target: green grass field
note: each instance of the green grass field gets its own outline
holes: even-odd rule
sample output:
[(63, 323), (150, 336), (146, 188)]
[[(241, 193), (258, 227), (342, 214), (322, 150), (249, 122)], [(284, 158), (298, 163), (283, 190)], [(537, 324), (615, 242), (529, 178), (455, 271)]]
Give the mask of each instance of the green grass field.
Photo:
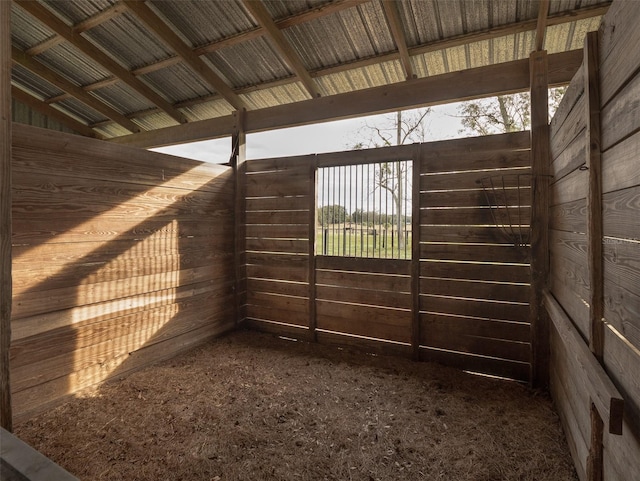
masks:
[(404, 246), (399, 249), (398, 244), (397, 231), (392, 234), (392, 230), (377, 229), (375, 236), (372, 229), (368, 229), (353, 231), (346, 231), (341, 227), (329, 227), (326, 236), (320, 228), (317, 229), (316, 240), (316, 255), (355, 257), (380, 258), (411, 259), (411, 233), (407, 232), (404, 241)]

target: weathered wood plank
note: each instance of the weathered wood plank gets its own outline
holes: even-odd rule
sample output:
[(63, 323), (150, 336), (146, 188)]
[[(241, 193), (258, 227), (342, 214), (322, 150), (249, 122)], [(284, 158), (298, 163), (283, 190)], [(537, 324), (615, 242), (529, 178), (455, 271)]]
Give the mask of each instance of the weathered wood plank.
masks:
[(602, 112), (602, 124), (607, 127), (602, 130), (602, 150), (606, 151), (620, 141), (640, 130), (640, 72), (606, 105)]
[[(397, 328), (410, 327), (410, 319), (411, 317), (410, 308), (403, 309), (395, 308), (387, 308), (379, 306), (368, 306), (357, 304), (329, 301), (318, 300), (317, 304), (318, 328), (322, 328), (321, 319), (338, 318), (358, 324), (365, 325), (369, 323), (377, 323), (395, 327)], [(340, 332), (340, 329), (329, 329), (336, 331)]]
[(640, 246), (636, 243), (613, 239), (606, 239), (603, 247), (604, 259), (604, 317), (627, 341), (640, 350), (640, 257), (638, 253)]
[(287, 211), (283, 210), (281, 211), (248, 211), (246, 214), (246, 220), (247, 224), (260, 224), (264, 225), (281, 224), (303, 224), (307, 225), (308, 215), (308, 210), (299, 210)]
[(602, 169), (603, 193), (606, 194), (618, 190), (640, 185), (640, 170), (637, 165), (637, 159), (640, 158), (640, 133), (637, 133), (607, 151), (602, 153)]
[(514, 322), (461, 316), (438, 314), (421, 313), (420, 320), (423, 326), (421, 340), (421, 344), (428, 345), (431, 334), (431, 329), (439, 329), (446, 332), (454, 339), (458, 336), (467, 335), (477, 337), (498, 339), (509, 341), (524, 343), (530, 343), (530, 324), (526, 322)]
[(474, 226), (464, 225), (458, 226), (436, 225), (422, 225), (419, 230), (422, 242), (429, 243), (480, 244), (496, 244), (513, 245), (513, 241), (506, 234), (502, 229), (494, 226)]
[(246, 238), (246, 251), (271, 252), (298, 253), (302, 254), (308, 252), (309, 246), (308, 240), (288, 239), (264, 239)]
[(462, 151), (458, 150), (453, 152), (447, 151), (439, 153), (437, 151), (429, 154), (425, 159), (421, 173), (445, 173), (454, 171), (459, 172), (463, 171), (505, 168), (530, 167), (530, 151), (527, 145), (522, 145), (520, 150), (516, 150), (512, 147), (504, 150), (489, 150), (485, 151), (484, 148), (491, 147), (491, 140), (483, 140), (489, 138), (490, 139), (495, 136), (479, 137), (484, 141), (483, 144), (478, 145), (477, 149), (467, 151), (461, 144)]
[[(341, 313), (331, 309), (329, 304), (318, 303), (317, 318), (317, 330), (325, 330), (350, 335), (362, 336), (397, 342), (410, 343), (411, 339), (411, 316), (410, 312), (399, 312), (398, 315), (394, 314), (394, 323), (389, 323), (380, 318), (372, 319), (366, 319), (367, 313), (376, 312), (370, 309), (358, 309), (354, 308), (350, 309), (348, 314), (341, 315)], [(355, 318), (350, 314), (356, 314)], [(332, 316), (330, 312), (335, 312)]]
[(259, 292), (304, 297), (308, 295), (308, 284), (303, 282), (294, 282), (271, 279), (263, 279), (249, 278), (247, 281), (247, 291), (250, 293), (257, 293)]
[(295, 169), (301, 167), (308, 166), (315, 158), (317, 154), (312, 154), (310, 155), (303, 155), (287, 157), (268, 158), (260, 159), (252, 159), (247, 161), (247, 172), (251, 173), (281, 171), (286, 171), (290, 169)]
[(518, 179), (517, 174), (529, 174), (531, 169), (525, 168), (506, 168), (499, 171), (476, 171), (456, 173), (441, 173), (421, 175), (420, 180), (420, 192), (427, 192), (445, 190), (480, 189), (482, 187), (480, 181), (482, 178), (490, 176), (504, 176), (504, 181), (500, 183), (505, 187), (517, 187), (519, 184), (525, 187), (530, 185), (530, 178), (524, 175)]
[[(421, 208), (434, 207), (471, 207), (488, 206), (490, 204), (485, 193), (481, 188), (474, 190), (454, 190), (430, 192), (424, 192), (419, 195)], [(501, 200), (512, 206), (525, 205), (530, 205), (530, 197), (531, 191), (528, 185), (519, 189), (515, 188), (505, 189), (500, 195)]]
[(277, 224), (273, 225), (256, 225), (254, 224), (246, 225), (246, 232), (247, 238), (283, 239), (308, 239), (308, 223), (303, 224), (291, 224), (281, 225)]
[(317, 300), (322, 301), (332, 301), (352, 303), (374, 306), (407, 309), (411, 307), (411, 293), (406, 293), (375, 290), (366, 285), (359, 288), (347, 288), (343, 286), (326, 286), (318, 285), (316, 291)]
[(555, 113), (553, 118), (550, 123), (550, 129), (552, 137), (560, 130), (563, 128), (563, 125), (569, 115), (584, 92), (584, 66), (581, 65), (567, 88), (560, 104)]
[(586, 142), (586, 129), (579, 133), (571, 143), (558, 155), (553, 156), (551, 167), (552, 182), (556, 183), (568, 175), (572, 175), (575, 170), (586, 164), (586, 154), (585, 150)]
[(402, 293), (409, 293), (411, 280), (409, 276), (403, 275), (368, 273), (341, 271), (335, 271), (318, 269), (316, 273), (316, 285), (333, 286), (344, 288), (364, 288), (382, 292), (386, 291)]
[(550, 205), (553, 206), (560, 204), (564, 204), (587, 198), (588, 188), (588, 171), (577, 169), (570, 174), (563, 177), (550, 186)]
[(586, 199), (582, 199), (564, 204), (555, 205), (550, 208), (550, 228), (564, 231), (586, 233)]
[(550, 150), (552, 158), (557, 158), (586, 127), (586, 101), (583, 94), (578, 100), (569, 114), (561, 129), (554, 131), (554, 135), (550, 138)]
[(502, 377), (524, 381), (528, 381), (530, 368), (529, 363), (492, 358), (465, 353), (454, 352), (421, 346), (420, 353), (420, 357), (422, 361), (437, 362), (446, 365), (473, 372), (484, 373)]
[(11, 340), (12, 274), (12, 257), (11, 244), (12, 220), (11, 216), (12, 196), (12, 153), (11, 76), (11, 3), (3, 2), (0, 6), (0, 362), (0, 427), (12, 432), (12, 406), (10, 386), (9, 351)]
[(549, 313), (554, 326), (562, 342), (562, 346), (567, 354), (567, 359), (572, 367), (574, 380), (583, 384), (589, 393), (591, 400), (597, 408), (609, 432), (613, 434), (621, 434), (624, 408), (624, 402), (621, 395), (573, 325), (570, 319), (552, 295), (547, 290), (544, 294), (544, 304)]
[(322, 256), (317, 259), (317, 269), (326, 270), (352, 271), (356, 272), (365, 273), (392, 274), (410, 276), (410, 261), (406, 260), (388, 259), (349, 258), (347, 257)]
[(372, 353), (382, 355), (392, 355), (402, 357), (411, 357), (412, 353), (411, 346), (406, 343), (389, 341), (382, 339), (376, 339), (364, 336), (359, 336), (342, 333), (332, 332), (324, 330), (319, 330), (317, 336), (319, 342), (353, 350), (359, 350), (368, 353)]
[(501, 209), (498, 213), (491, 207), (460, 207), (458, 208), (431, 208), (421, 209), (420, 214), (420, 223), (423, 225), (471, 225), (482, 226), (495, 224), (494, 216), (497, 216), (498, 222), (504, 222), (516, 226), (528, 226), (531, 219), (530, 208), (526, 207), (521, 208), (515, 207), (510, 207), (505, 210)]
[(421, 262), (421, 270), (420, 275), (426, 277), (438, 277), (455, 279), (520, 283), (528, 284), (530, 281), (530, 270), (529, 266), (523, 265), (524, 266), (504, 264), (500, 265), (496, 264), (484, 264), (440, 261), (440, 260), (423, 260)]
[(295, 339), (308, 339), (308, 326), (300, 325), (295, 325), (258, 319), (246, 319), (243, 324), (246, 327), (250, 329)]
[(530, 293), (530, 286), (526, 285), (480, 282), (476, 280), (463, 280), (429, 277), (421, 277), (420, 294), (427, 294), (447, 296), (480, 299), (525, 303), (529, 301)]
[(302, 327), (308, 328), (308, 311), (292, 311), (284, 309), (270, 308), (260, 305), (252, 305), (249, 296), (247, 300), (246, 313), (247, 319), (257, 320), (301, 326)]
[(603, 227), (605, 235), (619, 238), (640, 240), (640, 222), (638, 222), (638, 213), (640, 209), (640, 185), (637, 186), (605, 194), (602, 199), (603, 213)]
[(308, 282), (309, 273), (308, 266), (302, 264), (290, 266), (282, 265), (254, 264), (247, 264), (247, 278), (273, 279), (277, 280), (297, 282)]
[(461, 298), (455, 298), (427, 295), (420, 295), (421, 308), (421, 312), (436, 314), (444, 314), (467, 317), (473, 317), (482, 319), (512, 321), (517, 322), (529, 322), (529, 315), (530, 309), (528, 304), (522, 304), (499, 302), (484, 300)]
[(246, 198), (246, 211), (296, 210), (307, 210), (306, 205), (309, 199), (309, 195), (303, 195), (301, 196), (291, 196), (285, 197), (281, 196), (275, 197), (262, 197)]
[(482, 263), (528, 263), (529, 249), (525, 248), (519, 249), (511, 245), (485, 245), (463, 244), (433, 244), (421, 243), (420, 259), (471, 261)]

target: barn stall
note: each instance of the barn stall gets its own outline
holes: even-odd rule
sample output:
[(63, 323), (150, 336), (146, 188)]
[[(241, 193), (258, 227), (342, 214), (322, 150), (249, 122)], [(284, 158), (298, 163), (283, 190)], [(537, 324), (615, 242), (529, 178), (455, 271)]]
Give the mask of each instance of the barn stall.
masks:
[[(458, 29), (440, 24), (440, 38), (425, 40), (423, 3), (334, 2), (327, 4), (225, 3), (237, 23), (235, 35), (207, 30), (182, 3), (125, 2), (99, 6), (88, 2), (56, 4), (17, 1), (3, 4), (3, 33), (3, 96), (3, 148), (3, 424), (74, 473), (90, 479), (154, 479), (169, 471), (185, 479), (326, 478), (384, 479), (445, 476), (462, 479), (633, 479), (640, 473), (637, 257), (638, 70), (636, 21), (640, 14), (634, 2), (581, 6), (565, 11), (555, 2), (526, 7), (515, 1), (511, 24), (495, 20), (502, 9), (492, 3), (495, 18), (488, 19), (465, 2), (437, 2), (436, 11), (447, 20), (454, 4), (467, 15)], [(246, 133), (359, 115), (527, 90), (531, 92), (532, 131), (380, 149), (246, 161)], [(404, 256), (328, 255), (318, 234), (317, 208), (326, 177), (404, 161), (411, 191), (410, 242)], [(358, 17), (361, 22), (385, 21), (389, 54), (332, 65), (329, 59), (314, 59), (301, 44), (306, 35)], [(135, 149), (232, 135), (229, 165), (213, 165)], [(279, 57), (282, 70), (269, 81), (241, 77), (244, 48)], [(546, 102), (548, 86), (571, 83), (549, 128)], [(549, 402), (523, 385), (550, 390), (576, 470), (567, 467), (567, 450)], [(386, 85), (377, 84), (371, 68), (397, 73)], [(500, 179), (504, 197), (492, 195), (485, 179)], [(137, 50), (113, 32), (136, 31)], [(368, 79), (359, 91), (344, 87), (360, 75)], [(517, 238), (502, 232), (505, 223), (526, 234)], [(450, 368), (501, 378), (481, 379)], [(3, 469), (12, 463), (3, 448)]]

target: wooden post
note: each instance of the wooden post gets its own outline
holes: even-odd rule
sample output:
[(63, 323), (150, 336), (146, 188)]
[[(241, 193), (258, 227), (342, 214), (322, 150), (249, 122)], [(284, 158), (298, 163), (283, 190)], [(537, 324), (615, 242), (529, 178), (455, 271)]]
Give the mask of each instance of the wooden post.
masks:
[[(601, 142), (599, 74), (599, 32), (589, 32), (585, 40), (584, 53), (586, 114), (586, 167), (588, 171), (587, 214), (587, 238), (588, 266), (590, 287), (589, 296), (589, 314), (590, 326), (589, 349), (602, 365), (604, 349), (604, 297), (603, 250), (602, 246), (603, 232), (602, 197)], [(591, 402), (591, 430), (589, 452), (587, 463), (587, 481), (603, 481), (603, 444), (604, 428), (603, 421), (595, 406)]]
[(411, 337), (413, 357), (416, 361), (420, 359), (420, 340), (421, 336), (420, 325), (420, 226), (420, 177), (422, 158), (422, 150), (418, 147), (413, 157), (412, 196), (412, 246), (411, 269), (412, 312), (412, 333)]
[(9, 355), (11, 340), (12, 275), (12, 255), (11, 248), (12, 226), (11, 215), (12, 197), (11, 193), (12, 185), (11, 163), (12, 157), (11, 146), (12, 142), (11, 127), (11, 46), (10, 30), (11, 2), (0, 1), (0, 426), (12, 432), (11, 386), (10, 382)]
[(532, 351), (531, 382), (534, 387), (547, 388), (549, 381), (549, 355), (550, 351), (549, 320), (545, 310), (542, 306), (542, 294), (547, 285), (549, 272), (549, 241), (548, 243), (550, 144), (548, 114), (548, 64), (546, 51), (532, 52), (530, 59), (531, 129), (532, 195), (531, 222), (531, 282), (532, 288), (530, 304), (530, 318), (532, 333)]
[[(316, 255), (315, 251), (316, 243), (316, 234), (317, 212), (316, 208), (317, 192), (317, 167), (316, 156), (310, 163), (309, 168), (310, 187), (309, 192), (309, 234), (309, 246), (308, 255), (309, 259), (308, 268), (308, 278), (309, 288), (308, 292), (309, 298), (309, 338), (311, 342), (317, 342), (317, 334), (316, 329), (317, 325), (316, 306)], [(323, 233), (324, 239), (324, 248), (326, 251), (326, 229)], [(346, 237), (346, 229), (345, 231), (345, 239)]]
[(235, 273), (235, 284), (234, 288), (236, 308), (236, 325), (240, 324), (245, 318), (246, 290), (246, 194), (246, 134), (244, 126), (245, 110), (234, 111), (236, 123), (235, 132), (232, 137), (232, 146), (231, 165), (234, 170), (234, 233), (235, 241), (234, 251)]
[(588, 170), (587, 223), (588, 261), (590, 287), (590, 337), (589, 342), (590, 348), (598, 360), (602, 363), (604, 344), (604, 331), (603, 314), (604, 310), (603, 271), (603, 250), (602, 246), (603, 232), (602, 203), (601, 144), (600, 109), (599, 74), (599, 54), (598, 47), (599, 33), (595, 31), (587, 34), (584, 50), (585, 82), (585, 96), (587, 104), (586, 147), (586, 166)]

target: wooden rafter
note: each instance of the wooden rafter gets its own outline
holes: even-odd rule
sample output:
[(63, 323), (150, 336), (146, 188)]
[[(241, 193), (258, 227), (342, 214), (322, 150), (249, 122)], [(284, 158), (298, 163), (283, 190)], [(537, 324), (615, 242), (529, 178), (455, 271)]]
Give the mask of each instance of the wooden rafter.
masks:
[(75, 32), (40, 3), (26, 0), (13, 0), (19, 6), (57, 34), (73, 45), (94, 61), (102, 66), (173, 118), (180, 123), (187, 123), (186, 117), (169, 102), (115, 61), (90, 42)]
[(262, 2), (253, 0), (243, 0), (244, 5), (254, 18), (259, 25), (267, 32), (267, 36), (271, 40), (286, 62), (293, 70), (311, 96), (315, 98), (321, 95), (314, 81), (310, 75), (298, 53), (294, 50), (272, 18), (268, 11)]
[(540, 0), (539, 5), (539, 9), (536, 27), (536, 35), (535, 39), (536, 45), (536, 51), (542, 51), (544, 45), (544, 41), (546, 30), (547, 24), (547, 20), (549, 9), (549, 0)]
[[(101, 12), (77, 24), (72, 27), (73, 31), (78, 34), (89, 30), (98, 26), (119, 15), (127, 9), (121, 4), (116, 4)], [(42, 42), (27, 50), (26, 53), (32, 56), (39, 54), (64, 42), (64, 38), (57, 34), (52, 37)]]
[[(413, 80), (394, 84), (250, 111), (246, 113), (246, 131), (249, 133), (384, 112), (424, 105), (435, 105), (450, 102), (518, 92), (529, 88), (528, 59), (510, 62)], [(197, 141), (227, 136), (233, 133), (234, 117), (230, 115), (196, 122), (183, 126), (172, 127), (111, 139), (115, 143), (147, 147), (166, 145)], [(582, 50), (549, 55), (549, 80), (551, 85), (568, 83), (575, 74), (582, 60)]]
[(398, 5), (396, 1), (392, 0), (383, 0), (382, 5), (395, 43), (399, 53), (401, 62), (403, 67), (406, 79), (410, 79), (415, 77), (412, 65), (404, 31), (398, 10)]
[(181, 57), (183, 61), (187, 64), (208, 83), (230, 104), (236, 109), (248, 108), (245, 103), (220, 76), (215, 73), (168, 25), (145, 4), (143, 0), (123, 0), (126, 6), (132, 12)]
[[(419, 46), (409, 48), (410, 56), (441, 50), (470, 43), (522, 32), (534, 30), (537, 24), (536, 19), (471, 33), (433, 42)], [(399, 59), (399, 52), (391, 52), (360, 59), (356, 61), (310, 71), (311, 78), (315, 78), (365, 67), (376, 64)], [(547, 25), (558, 25), (576, 20), (584, 19), (603, 15), (609, 9), (609, 4), (583, 8), (569, 14), (565, 13), (556, 14), (549, 17)], [(238, 94), (243, 94), (263, 89), (290, 84), (297, 81), (296, 76), (292, 76), (234, 90)], [(140, 75), (156, 71), (179, 62), (179, 58), (174, 57), (131, 71), (135, 75)], [(217, 100), (221, 98), (218, 94), (214, 94), (182, 102), (176, 103), (175, 107), (188, 107), (203, 103)], [(82, 87), (87, 91), (92, 91), (115, 83), (119, 80), (117, 78), (108, 79)], [(136, 118), (157, 113), (157, 110), (149, 109), (144, 111), (131, 113), (128, 118)], [(278, 21), (279, 27), (282, 21)], [(198, 52), (199, 48), (193, 51)]]
[(11, 93), (12, 97), (24, 104), (48, 117), (52, 118), (71, 129), (87, 137), (104, 138), (88, 126), (74, 119), (49, 105), (32, 95), (12, 85)]
[(15, 47), (12, 47), (11, 53), (13, 62), (21, 65), (30, 71), (39, 76), (58, 88), (66, 92), (93, 109), (111, 119), (133, 133), (140, 132), (141, 128), (129, 119), (86, 92), (81, 88), (73, 84), (69, 81), (33, 58)]

